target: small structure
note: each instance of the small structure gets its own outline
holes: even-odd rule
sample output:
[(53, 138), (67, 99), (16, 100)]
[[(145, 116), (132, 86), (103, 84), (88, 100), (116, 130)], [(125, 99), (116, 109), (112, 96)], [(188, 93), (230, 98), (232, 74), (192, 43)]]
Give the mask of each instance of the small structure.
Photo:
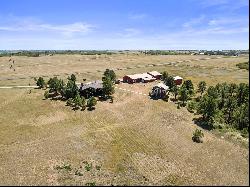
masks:
[(177, 85), (181, 85), (183, 80), (183, 78), (179, 76), (175, 76), (174, 78), (173, 76), (175, 84)]
[(148, 74), (152, 76), (158, 80), (160, 80), (162, 75), (162, 74), (156, 71), (150, 71), (152, 72), (147, 72)]
[(158, 98), (164, 98), (164, 97), (169, 89), (169, 87), (162, 83), (158, 83), (157, 85), (152, 88), (152, 92), (150, 94), (151, 97)]
[(156, 78), (155, 78), (150, 75), (146, 73), (141, 73), (143, 74), (126, 75), (123, 78), (123, 82), (126, 82), (131, 84), (139, 82), (148, 83), (146, 82), (151, 82), (156, 80)]

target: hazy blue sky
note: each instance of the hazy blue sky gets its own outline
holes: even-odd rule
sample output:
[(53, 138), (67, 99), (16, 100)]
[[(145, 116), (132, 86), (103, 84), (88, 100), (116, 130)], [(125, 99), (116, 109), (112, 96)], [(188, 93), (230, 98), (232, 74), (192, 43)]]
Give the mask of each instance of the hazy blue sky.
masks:
[(0, 49), (248, 49), (249, 36), (249, 4), (248, 0), (1, 0), (0, 7)]

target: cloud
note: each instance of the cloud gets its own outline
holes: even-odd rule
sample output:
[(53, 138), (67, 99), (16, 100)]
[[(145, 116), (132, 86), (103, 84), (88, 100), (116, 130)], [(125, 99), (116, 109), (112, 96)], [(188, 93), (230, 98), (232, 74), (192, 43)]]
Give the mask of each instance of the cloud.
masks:
[(141, 30), (134, 28), (127, 28), (125, 29), (121, 32), (116, 33), (117, 36), (127, 38), (133, 37), (141, 33), (142, 33)]
[(72, 35), (77, 33), (84, 34), (91, 32), (96, 27), (90, 24), (82, 22), (76, 22), (68, 24), (60, 24), (62, 25), (55, 24), (45, 23), (28, 19), (13, 19), (13, 20), (7, 23), (0, 23), (0, 31), (18, 32), (23, 31), (43, 32), (53, 32), (62, 34), (68, 36), (72, 36)]
[(141, 20), (149, 16), (146, 14), (142, 14), (144, 13), (140, 14), (131, 14), (127, 17), (129, 17), (129, 19), (136, 20)]
[(192, 27), (198, 25), (199, 25), (204, 22), (205, 18), (205, 15), (201, 15), (200, 17), (196, 18), (194, 18), (184, 23), (182, 26), (186, 28)]
[(215, 18), (210, 20), (208, 23), (209, 26), (227, 25), (247, 25), (248, 23), (248, 17), (234, 18), (236, 17), (221, 17), (219, 18)]

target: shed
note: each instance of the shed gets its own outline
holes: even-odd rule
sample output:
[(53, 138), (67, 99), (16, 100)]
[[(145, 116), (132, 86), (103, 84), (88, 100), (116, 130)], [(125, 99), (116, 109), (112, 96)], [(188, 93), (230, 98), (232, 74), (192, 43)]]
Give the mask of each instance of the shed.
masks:
[(183, 78), (179, 76), (175, 76), (174, 78), (173, 76), (175, 84), (177, 85), (181, 85), (183, 80)]

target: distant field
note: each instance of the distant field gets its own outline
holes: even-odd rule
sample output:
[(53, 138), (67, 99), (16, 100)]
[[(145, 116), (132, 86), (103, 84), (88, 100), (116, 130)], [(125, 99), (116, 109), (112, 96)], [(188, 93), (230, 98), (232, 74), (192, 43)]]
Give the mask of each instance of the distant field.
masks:
[[(0, 89), (0, 164), (0, 185), (84, 185), (92, 183), (100, 185), (249, 185), (249, 159), (248, 148), (238, 143), (204, 130), (204, 144), (195, 144), (191, 139), (193, 131), (198, 127), (193, 122), (194, 114), (188, 112), (185, 108), (177, 109), (175, 103), (158, 100), (152, 100), (147, 96), (134, 93), (122, 89), (130, 90), (139, 93), (147, 94), (156, 82), (147, 84), (119, 84), (115, 90), (114, 103), (98, 101), (95, 111), (74, 111), (69, 107), (65, 106), (65, 102), (59, 101), (43, 100), (43, 90), (33, 89), (29, 95), (29, 89)], [(14, 69), (10, 69), (9, 57), (0, 57), (0, 86), (15, 85), (34, 85), (33, 77), (48, 76), (44, 79), (57, 75), (65, 79), (72, 73), (76, 73), (78, 83), (84, 78), (91, 80), (100, 79), (105, 69), (110, 68), (114, 69), (119, 78), (126, 74), (145, 72), (151, 70), (166, 71), (174, 75), (179, 75), (186, 79), (190, 79), (196, 84), (201, 80), (205, 80), (210, 86), (220, 82), (249, 82), (247, 70), (241, 70), (235, 65), (247, 60), (248, 56), (214, 59), (194, 60), (204, 58), (213, 58), (208, 56), (177, 55), (173, 56), (156, 56), (130, 55), (93, 56), (75, 55), (58, 55), (43, 57), (11, 57), (15, 60)], [(93, 164), (88, 172), (85, 161)], [(71, 164), (70, 169), (62, 169), (64, 164)], [(171, 64), (162, 63), (176, 62)]]

